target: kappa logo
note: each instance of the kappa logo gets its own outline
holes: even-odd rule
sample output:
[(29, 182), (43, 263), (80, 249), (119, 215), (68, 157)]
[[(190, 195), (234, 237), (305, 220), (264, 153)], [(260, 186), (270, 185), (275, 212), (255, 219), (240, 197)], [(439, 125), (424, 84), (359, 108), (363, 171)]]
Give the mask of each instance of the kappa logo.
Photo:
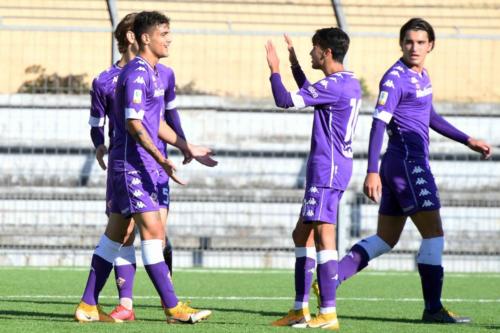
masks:
[(397, 76), (399, 79), (400, 75), (399, 72), (395, 70), (392, 71), (388, 74), (390, 75)]
[(419, 166), (415, 166), (413, 170), (412, 169), (412, 174), (418, 174), (424, 172), (424, 170)]
[(138, 77), (132, 82), (140, 84), (145, 85), (145, 81), (143, 77), (141, 76)]
[(311, 188), (310, 186), (309, 192), (312, 193), (317, 193), (319, 192), (317, 188), (318, 187), (313, 186)]
[(342, 73), (338, 72), (334, 74), (334, 75), (338, 77), (343, 78), (343, 77)]
[(417, 177), (416, 184), (417, 185), (423, 185), (427, 183), (427, 181), (423, 178), (419, 177), (418, 179)]
[(434, 203), (429, 200), (425, 200), (422, 205), (423, 208), (428, 207), (434, 206)]
[(138, 63), (142, 65), (143, 65), (147, 64), (142, 60), (138, 60)]
[(141, 67), (136, 68), (136, 71), (142, 71), (146, 72), (146, 68), (145, 68), (141, 66)]
[(139, 201), (136, 203), (136, 208), (139, 209), (145, 208), (146, 206), (143, 202)]
[(313, 198), (312, 198), (306, 203), (309, 205), (316, 205), (317, 203), (317, 201)]
[(136, 189), (133, 193), (134, 197), (140, 197), (144, 195), (145, 194), (141, 191), (137, 189), (137, 191)]
[(428, 190), (424, 188), (424, 189), (421, 190), (419, 194), (420, 197), (429, 195), (430, 194), (432, 193)]
[(410, 81), (412, 81), (410, 82), (414, 84), (418, 83), (418, 81), (415, 77), (411, 77)]
[(392, 80), (386, 80), (383, 84), (383, 86), (388, 87), (393, 89), (395, 88), (394, 84)]
[(397, 66), (393, 68), (395, 68), (395, 69), (401, 72), (404, 72), (404, 70), (402, 66)]
[(314, 215), (314, 211), (312, 210), (308, 210), (306, 214), (308, 217), (313, 217)]
[(326, 80), (321, 80), (320, 83), (325, 89), (327, 89), (328, 83), (328, 81)]
[(334, 274), (336, 275), (332, 277), (332, 280), (338, 280), (338, 274)]
[(142, 183), (140, 179), (138, 178), (133, 178), (131, 182), (132, 185), (138, 185)]
[(112, 80), (112, 83), (117, 83), (118, 79), (118, 76), (114, 76)]
[(337, 83), (337, 78), (333, 77), (331, 77), (328, 79)]

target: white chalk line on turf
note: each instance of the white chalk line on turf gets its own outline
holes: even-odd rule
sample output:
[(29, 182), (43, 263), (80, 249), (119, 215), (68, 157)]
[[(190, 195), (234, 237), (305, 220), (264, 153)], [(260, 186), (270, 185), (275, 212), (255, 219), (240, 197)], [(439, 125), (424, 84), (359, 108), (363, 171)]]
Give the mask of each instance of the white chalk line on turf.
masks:
[[(283, 270), (275, 269), (257, 269), (253, 270), (237, 269), (221, 269), (211, 268), (203, 269), (181, 268), (174, 269), (175, 272), (182, 272), (198, 274), (203, 274), (207, 273), (214, 274), (240, 274), (244, 275), (246, 274), (250, 275), (261, 274), (293, 274), (293, 270), (281, 269)], [(5, 270), (25, 270), (48, 271), (83, 271), (88, 272), (90, 268), (82, 267), (24, 267), (6, 266), (4, 267), (0, 267), (0, 271)], [(411, 271), (365, 271), (360, 274), (363, 276), (415, 276), (419, 273)], [(459, 273), (449, 272), (444, 275), (449, 277), (458, 278), (469, 278), (474, 275), (483, 278), (500, 278), (500, 273), (480, 273), (475, 272), (467, 273)], [(142, 268), (137, 268), (142, 270)]]
[[(214, 300), (247, 301), (269, 301), (292, 300), (292, 297), (286, 297), (276, 296), (272, 297), (262, 296), (177, 296), (182, 299), (201, 300)], [(422, 298), (391, 298), (369, 297), (340, 297), (336, 300), (343, 301), (379, 302), (422, 302)], [(78, 299), (82, 296), (70, 295), (0, 295), (0, 301), (4, 300), (13, 299)], [(450, 298), (441, 300), (445, 302), (476, 303), (500, 303), (500, 299), (474, 299)], [(134, 296), (134, 299), (158, 299), (158, 296)], [(98, 298), (105, 299), (117, 299), (116, 295), (112, 296), (108, 295), (102, 295)]]

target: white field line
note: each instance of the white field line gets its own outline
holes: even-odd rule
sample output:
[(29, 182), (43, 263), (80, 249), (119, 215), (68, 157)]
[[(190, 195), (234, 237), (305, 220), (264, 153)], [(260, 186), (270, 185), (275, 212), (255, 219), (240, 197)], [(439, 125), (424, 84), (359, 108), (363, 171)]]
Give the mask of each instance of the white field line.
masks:
[[(177, 296), (183, 299), (199, 300), (250, 301), (271, 301), (292, 300), (292, 297), (284, 297), (278, 296), (274, 297), (258, 296)], [(377, 302), (422, 302), (422, 298), (400, 298), (366, 297), (340, 297), (336, 300), (343, 301)], [(0, 301), (11, 299), (73, 299), (77, 300), (82, 296), (74, 295), (0, 295)], [(448, 299), (441, 299), (445, 302), (456, 302), (460, 303), (464, 302), (469, 303), (500, 303), (500, 299), (473, 299), (452, 298)], [(158, 296), (134, 296), (134, 299), (158, 299)], [(105, 299), (116, 299), (117, 295), (101, 295), (100, 298)]]
[[(174, 268), (174, 272), (182, 272), (204, 274), (204, 273), (217, 274), (246, 274), (250, 275), (259, 274), (293, 274), (293, 270), (289, 270), (263, 269), (265, 270), (257, 269), (253, 270), (229, 269), (203, 269), (181, 268)], [(78, 267), (26, 267), (6, 266), (4, 267), (0, 267), (0, 271), (5, 270), (24, 270), (47, 271), (83, 271), (88, 272), (90, 268)], [(404, 271), (400, 272), (394, 271), (363, 271), (360, 275), (367, 276), (417, 276), (418, 272), (408, 271)], [(468, 273), (456, 273), (450, 272), (445, 274), (446, 277), (461, 278), (469, 278), (473, 276), (477, 276), (483, 278), (500, 278), (500, 273), (478, 273), (474, 272)], [(138, 267), (139, 270), (143, 270), (143, 268)]]

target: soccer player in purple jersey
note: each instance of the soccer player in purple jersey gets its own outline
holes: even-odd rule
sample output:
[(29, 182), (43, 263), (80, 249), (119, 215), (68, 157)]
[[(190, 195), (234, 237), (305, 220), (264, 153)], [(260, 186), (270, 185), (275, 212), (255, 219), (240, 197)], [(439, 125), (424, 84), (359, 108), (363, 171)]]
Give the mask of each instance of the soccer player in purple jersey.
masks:
[[(437, 188), (429, 164), (429, 128), (480, 153), (484, 159), (489, 158), (492, 152), (490, 145), (483, 141), (472, 138), (457, 129), (441, 117), (435, 110), (432, 103), (432, 87), (428, 73), (424, 67), (425, 57), (433, 50), (435, 43), (434, 30), (430, 24), (421, 18), (412, 18), (401, 27), (399, 41), (403, 55), (385, 74), (380, 82), (380, 91), (374, 114), (370, 135), (368, 169), (364, 184), (364, 193), (373, 201), (380, 202), (377, 231), (375, 235), (368, 237), (355, 244), (339, 264), (339, 284), (367, 266), (369, 261), (391, 250), (397, 243), (408, 217), (412, 220), (422, 237), (417, 259), (425, 306), (422, 318), (423, 322), (442, 323), (469, 323), (471, 318), (459, 316), (445, 309), (441, 302), (443, 278), (442, 256), (444, 243), (444, 235), (440, 214), (440, 203)], [(378, 159), (380, 154), (385, 129), (389, 136), (388, 146), (382, 160), (379, 173)]]
[[(282, 82), (279, 72), (279, 62), (274, 45), (269, 40), (266, 46), (268, 64), (271, 71), (271, 86), (276, 105), (284, 108), (314, 106), (314, 116), (310, 152), (307, 164), (306, 187), (302, 208), (293, 236), (295, 247), (295, 306), (282, 318), (272, 323), (273, 326), (290, 326), (339, 330), (339, 325), (336, 312), (336, 292), (335, 287), (338, 276), (338, 256), (336, 244), (336, 228), (338, 204), (349, 182), (352, 172), (352, 140), (361, 103), (361, 90), (359, 82), (352, 72), (344, 71), (343, 60), (349, 46), (349, 36), (339, 28), (325, 28), (317, 30), (312, 39), (313, 46), (311, 52), (312, 68), (321, 70), (326, 77), (313, 84), (308, 81), (297, 60), (291, 39), (286, 35), (292, 72), (299, 90), (291, 93), (287, 91)], [(321, 295), (320, 313), (311, 320), (308, 304), (309, 293), (315, 268), (317, 273)]]
[[(132, 29), (133, 21), (136, 13), (130, 13), (123, 18), (117, 26), (114, 36), (117, 41), (119, 50), (122, 55), (120, 60), (98, 76), (93, 82), (91, 93), (91, 103), (89, 123), (91, 127), (90, 135), (96, 150), (96, 158), (102, 169), (106, 171), (106, 164), (103, 156), (109, 152), (105, 144), (104, 126), (106, 122), (106, 116), (109, 120), (109, 138), (110, 142), (109, 149), (113, 148), (111, 142), (114, 123), (110, 111), (113, 107), (115, 89), (120, 71), (128, 62), (136, 56), (138, 48)], [(114, 318), (124, 320), (135, 320), (132, 297), (136, 266), (134, 243), (135, 238), (134, 229), (134, 222), (129, 225), (129, 235), (127, 241), (121, 249), (120, 254), (115, 260), (114, 265), (115, 277), (119, 295), (119, 304), (109, 315)], [(181, 138), (186, 139), (175, 104), (175, 77), (173, 71), (168, 67), (158, 64), (158, 68), (166, 86), (165, 97), (165, 119), (167, 123)], [(168, 177), (162, 168), (159, 167), (158, 198), (162, 223), (166, 226), (169, 204), (169, 190)], [(167, 236), (165, 240), (164, 258), (172, 275), (172, 246)], [(111, 181), (107, 181), (106, 194), (106, 203), (110, 201), (111, 191)], [(166, 153), (165, 146), (160, 139), (158, 148)], [(190, 160), (186, 159), (185, 163)]]
[(140, 12), (135, 18), (133, 26), (134, 34), (139, 46), (139, 55), (128, 63), (121, 72), (117, 82), (113, 117), (115, 121), (113, 147), (110, 153), (110, 177), (113, 193), (110, 204), (110, 216), (106, 230), (94, 252), (91, 269), (83, 297), (75, 313), (75, 318), (80, 321), (94, 321), (101, 320), (119, 322), (122, 320), (104, 316), (98, 305), (98, 296), (108, 277), (114, 261), (128, 237), (128, 230), (132, 217), (137, 225), (141, 236), (142, 256), (145, 268), (160, 296), (168, 322), (194, 323), (206, 318), (212, 313), (207, 310), (197, 310), (178, 300), (175, 294), (167, 266), (162, 255), (164, 229), (160, 219), (157, 186), (158, 164), (162, 167), (172, 179), (180, 184), (185, 183), (176, 176), (174, 164), (165, 157), (157, 147), (159, 139), (180, 148), (187, 160), (194, 159), (207, 166), (214, 166), (218, 163), (211, 158), (211, 151), (204, 147), (188, 144), (181, 138), (160, 118), (164, 105), (165, 87), (156, 67), (160, 58), (167, 56), (171, 38), (169, 31), (169, 19), (159, 12)]

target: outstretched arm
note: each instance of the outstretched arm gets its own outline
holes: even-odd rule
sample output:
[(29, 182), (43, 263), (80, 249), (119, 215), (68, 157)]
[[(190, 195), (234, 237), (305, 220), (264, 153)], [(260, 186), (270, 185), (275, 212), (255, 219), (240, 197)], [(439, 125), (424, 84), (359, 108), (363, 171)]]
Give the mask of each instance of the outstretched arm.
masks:
[(492, 151), (491, 146), (487, 143), (485, 141), (472, 138), (467, 135), (459, 130), (447, 121), (441, 116), (432, 108), (430, 115), (430, 128), (431, 128), (438, 133), (455, 141), (462, 143), (466, 145), (472, 150), (477, 152), (481, 154), (481, 159), (487, 159), (491, 157)]
[(294, 48), (293, 43), (289, 35), (288, 34), (284, 34), (284, 38), (286, 43), (287, 43), (287, 48), (289, 52), (289, 58), (291, 66), (293, 76), (297, 84), (299, 89), (303, 87), (305, 84), (309, 84), (305, 75), (301, 68), (296, 55)]

